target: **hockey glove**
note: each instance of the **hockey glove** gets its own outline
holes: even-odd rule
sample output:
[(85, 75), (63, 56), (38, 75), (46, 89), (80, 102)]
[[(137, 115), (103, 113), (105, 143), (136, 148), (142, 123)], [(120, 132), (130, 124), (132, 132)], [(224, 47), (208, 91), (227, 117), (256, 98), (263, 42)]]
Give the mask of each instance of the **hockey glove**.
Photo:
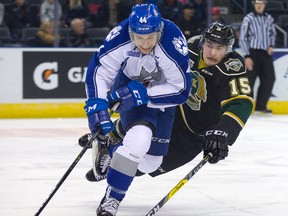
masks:
[(147, 104), (149, 102), (149, 98), (147, 94), (147, 90), (145, 86), (138, 81), (137, 80), (133, 80), (128, 83), (128, 85), (117, 89), (109, 94), (108, 97), (109, 102), (114, 102), (119, 101), (121, 100), (120, 104), (117, 109), (116, 111), (119, 112), (126, 111), (136, 106), (139, 106), (143, 104)]
[(84, 106), (85, 111), (88, 118), (89, 127), (92, 134), (94, 134), (97, 130), (99, 126), (101, 128), (101, 132), (104, 136), (105, 135), (113, 130), (113, 124), (111, 121), (108, 111), (108, 103), (105, 99), (97, 98), (91, 98), (86, 101), (86, 106)]
[(206, 156), (210, 151), (213, 155), (213, 156), (209, 161), (209, 163), (213, 164), (218, 162), (220, 160), (226, 159), (224, 158), (228, 156), (228, 151), (229, 151), (227, 142), (227, 138), (228, 134), (226, 132), (219, 130), (209, 130), (205, 132), (205, 140), (203, 144), (202, 148), (204, 152), (204, 156)]

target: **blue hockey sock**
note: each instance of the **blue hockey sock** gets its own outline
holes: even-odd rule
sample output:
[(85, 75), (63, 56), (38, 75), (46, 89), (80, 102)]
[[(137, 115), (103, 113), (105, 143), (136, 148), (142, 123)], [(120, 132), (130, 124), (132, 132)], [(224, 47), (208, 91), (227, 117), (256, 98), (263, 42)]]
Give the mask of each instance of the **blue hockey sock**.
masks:
[(134, 177), (129, 176), (122, 173), (110, 167), (107, 177), (107, 181), (108, 183), (112, 188), (111, 193), (110, 191), (110, 196), (120, 201), (125, 197), (125, 194), (134, 178)]
[(109, 148), (109, 154), (112, 159), (114, 153), (117, 149), (118, 147), (123, 145), (123, 142), (118, 143), (120, 144), (114, 145), (110, 145)]

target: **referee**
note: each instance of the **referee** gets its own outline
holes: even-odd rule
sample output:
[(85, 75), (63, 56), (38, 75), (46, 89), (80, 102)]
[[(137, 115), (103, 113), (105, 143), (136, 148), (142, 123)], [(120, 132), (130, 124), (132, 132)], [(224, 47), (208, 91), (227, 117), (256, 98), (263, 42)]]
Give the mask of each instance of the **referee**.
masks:
[(243, 19), (241, 27), (239, 42), (240, 48), (244, 55), (245, 59), (245, 64), (248, 71), (248, 77), (251, 86), (253, 89), (256, 78), (259, 77), (260, 83), (257, 93), (258, 94), (253, 96), (256, 97), (256, 102), (255, 113), (259, 112), (265, 114), (272, 113), (272, 110), (268, 109), (267, 106), (268, 101), (271, 95), (273, 86), (275, 81), (275, 73), (274, 69), (272, 56), (273, 52), (273, 46), (275, 45), (276, 33), (274, 24), (274, 20), (272, 16), (266, 12), (264, 12), (267, 1), (265, 0), (256, 0), (252, 2), (254, 10), (246, 15)]

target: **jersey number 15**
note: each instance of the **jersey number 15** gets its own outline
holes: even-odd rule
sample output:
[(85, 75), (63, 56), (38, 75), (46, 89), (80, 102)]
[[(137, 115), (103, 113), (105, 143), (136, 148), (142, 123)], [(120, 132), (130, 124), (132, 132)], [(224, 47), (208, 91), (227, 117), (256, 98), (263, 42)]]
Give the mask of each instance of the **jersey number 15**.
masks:
[(240, 95), (242, 94), (247, 95), (251, 94), (251, 88), (249, 84), (248, 78), (246, 77), (238, 77), (240, 78), (236, 78), (229, 81), (229, 84), (231, 88), (231, 96), (235, 96)]

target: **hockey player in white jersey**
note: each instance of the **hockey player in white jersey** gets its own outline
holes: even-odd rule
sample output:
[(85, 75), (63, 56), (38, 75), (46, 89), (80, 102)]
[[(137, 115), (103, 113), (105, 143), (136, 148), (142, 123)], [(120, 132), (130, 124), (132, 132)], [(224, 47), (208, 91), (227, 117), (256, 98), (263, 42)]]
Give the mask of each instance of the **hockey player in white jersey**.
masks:
[(118, 101), (121, 102), (117, 109), (120, 114), (122, 125), (126, 133), (122, 144), (114, 151), (107, 177), (108, 184), (105, 195), (96, 211), (98, 216), (115, 216), (119, 206), (136, 174), (137, 169), (145, 173), (150, 173), (156, 170), (162, 162), (163, 156), (167, 154), (176, 106), (185, 102), (189, 95), (191, 84), (190, 69), (187, 45), (185, 38), (177, 26), (171, 22), (162, 18), (155, 4), (138, 4), (133, 7), (129, 17), (111, 30), (101, 47), (96, 51), (89, 64), (86, 79), (86, 89), (87, 99), (85, 107), (91, 132), (95, 133), (100, 126), (103, 136), (114, 129), (108, 113), (108, 108)]

